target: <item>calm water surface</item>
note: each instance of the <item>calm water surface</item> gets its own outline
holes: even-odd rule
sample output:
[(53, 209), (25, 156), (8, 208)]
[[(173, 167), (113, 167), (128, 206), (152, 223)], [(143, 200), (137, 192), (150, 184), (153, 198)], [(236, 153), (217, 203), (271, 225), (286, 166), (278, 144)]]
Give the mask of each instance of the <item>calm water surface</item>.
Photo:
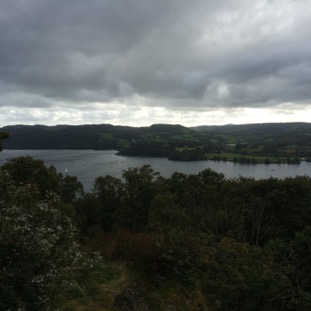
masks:
[(117, 156), (115, 151), (111, 150), (105, 151), (83, 150), (3, 150), (0, 154), (0, 166), (8, 159), (17, 156), (29, 155), (37, 159), (42, 159), (47, 166), (54, 165), (58, 171), (63, 173), (68, 172), (68, 175), (77, 176), (84, 186), (86, 191), (90, 190), (96, 177), (100, 176), (109, 175), (116, 177), (121, 177), (123, 171), (131, 167), (138, 167), (147, 164), (151, 165), (154, 170), (160, 172), (162, 176), (168, 177), (174, 172), (180, 172), (188, 174), (197, 173), (207, 168), (223, 173), (228, 178), (233, 178), (241, 176), (250, 177), (257, 179), (263, 179), (271, 177), (283, 178), (307, 175), (311, 176), (311, 162), (302, 162), (298, 165), (276, 164), (265, 165), (261, 164), (251, 165), (228, 162), (203, 161), (189, 162), (170, 161), (164, 158), (133, 157)]

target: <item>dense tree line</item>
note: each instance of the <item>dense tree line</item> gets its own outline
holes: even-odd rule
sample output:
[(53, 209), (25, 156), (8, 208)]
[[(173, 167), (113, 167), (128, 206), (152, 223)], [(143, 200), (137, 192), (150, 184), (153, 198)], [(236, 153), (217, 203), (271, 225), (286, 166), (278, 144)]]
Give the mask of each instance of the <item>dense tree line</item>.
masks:
[[(130, 249), (123, 244), (122, 249), (116, 249), (113, 256), (129, 260), (140, 269), (144, 264), (147, 275), (157, 281), (173, 277), (188, 286), (198, 286), (206, 297), (211, 310), (279, 310), (302, 309), (310, 307), (311, 282), (310, 273), (311, 252), (310, 248), (311, 236), (311, 177), (299, 177), (280, 180), (272, 178), (258, 181), (250, 178), (225, 179), (223, 175), (207, 169), (195, 175), (176, 173), (166, 180), (148, 166), (126, 170), (122, 179), (107, 176), (96, 179), (92, 193), (88, 194), (88, 198), (79, 202), (77, 209), (81, 222), (81, 228), (84, 236), (98, 232), (115, 233), (121, 231), (147, 233), (153, 237), (142, 249)], [(135, 242), (128, 237), (128, 243), (134, 246)]]
[[(78, 272), (83, 270), (84, 278), (91, 269), (81, 247), (100, 252), (106, 261), (122, 262), (139, 276), (142, 284), (147, 284), (144, 295), (149, 297), (151, 310), (159, 307), (161, 302), (148, 296), (148, 288), (160, 289), (170, 282), (184, 291), (200, 293), (202, 304), (196, 306), (202, 310), (308, 310), (311, 306), (311, 178), (306, 176), (293, 178), (257, 180), (249, 178), (226, 179), (223, 175), (207, 169), (197, 174), (175, 173), (166, 179), (147, 165), (124, 171), (122, 178), (104, 176), (97, 178), (91, 193), (84, 193), (82, 185), (76, 178), (60, 174), (52, 167), (46, 167), (42, 161), (27, 157), (9, 159), (0, 169), (0, 310), (48, 310), (59, 291), (64, 291)], [(120, 308), (120, 303), (115, 305), (115, 310), (127, 310)]]

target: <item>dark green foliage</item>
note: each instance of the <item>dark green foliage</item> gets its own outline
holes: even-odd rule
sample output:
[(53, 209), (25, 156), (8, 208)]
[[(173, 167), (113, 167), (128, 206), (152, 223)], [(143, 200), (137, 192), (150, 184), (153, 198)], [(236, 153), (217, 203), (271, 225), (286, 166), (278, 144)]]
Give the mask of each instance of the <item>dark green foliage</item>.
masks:
[(46, 167), (43, 161), (38, 159), (35, 159), (29, 156), (22, 156), (7, 160), (5, 164), (1, 166), (0, 170), (8, 173), (16, 186), (23, 184), (38, 190), (38, 194), (41, 199), (46, 198), (51, 192), (60, 195), (65, 203), (69, 203), (72, 202), (83, 195), (83, 187), (76, 177), (62, 175), (56, 171), (55, 167)]
[(98, 177), (95, 181), (92, 193), (87, 193), (75, 203), (77, 215), (81, 226), (82, 233), (84, 234), (93, 235), (101, 231), (106, 232), (118, 227), (121, 225), (126, 223), (125, 216), (122, 215), (124, 210), (123, 203), (125, 199), (124, 194), (124, 185), (120, 179), (110, 176), (105, 176), (103, 177)]
[(80, 224), (80, 229), (83, 235), (83, 236), (87, 235), (93, 235), (95, 230), (95, 234), (101, 231), (101, 226), (102, 212), (100, 208), (100, 204), (98, 199), (93, 195), (87, 192), (83, 198), (83, 199), (77, 201), (75, 205), (78, 221)]
[(86, 229), (92, 227), (96, 227), (103, 231), (108, 231), (119, 228), (128, 228), (134, 230), (147, 230), (149, 219), (149, 212), (152, 200), (157, 193), (162, 189), (161, 184), (162, 180), (157, 172), (155, 172), (149, 165), (145, 165), (139, 168), (131, 168), (123, 172), (123, 180), (110, 176), (100, 177), (95, 180), (94, 186), (92, 194), (87, 194), (84, 199), (77, 202), (78, 212), (82, 221), (82, 227)]
[(2, 142), (9, 137), (9, 134), (5, 132), (1, 132), (0, 130), (0, 152), (2, 151), (3, 147)]
[(133, 141), (128, 145), (119, 149), (121, 150), (117, 153), (121, 155), (132, 156), (138, 156), (157, 157), (168, 157), (169, 154), (171, 149), (167, 146), (159, 142), (140, 141), (136, 142), (137, 141)]
[[(308, 308), (310, 301), (310, 230), (309, 226), (311, 219), (311, 177), (287, 178), (283, 180), (273, 178), (257, 181), (251, 178), (225, 179), (224, 175), (208, 169), (196, 174), (189, 175), (177, 173), (166, 179), (160, 177), (148, 166), (130, 169), (123, 174), (123, 180), (113, 179), (109, 177), (98, 179), (93, 196), (108, 210), (97, 210), (99, 216), (93, 219), (100, 219), (100, 215), (112, 222), (111, 229), (124, 228), (141, 232), (149, 232), (153, 238), (145, 245), (150, 251), (144, 250), (141, 255), (148, 254), (148, 266), (146, 272), (158, 286), (170, 279), (174, 279), (184, 286), (199, 286), (207, 299), (211, 310), (288, 310), (292, 308)], [(114, 258), (132, 258), (130, 266), (140, 271), (139, 249), (123, 247), (114, 252)]]
[(98, 205), (100, 210), (100, 214), (98, 216), (99, 224), (103, 231), (108, 231), (112, 229), (119, 221), (118, 216), (118, 210), (123, 204), (122, 199), (125, 191), (124, 186), (120, 179), (114, 177), (108, 176), (100, 177), (95, 180), (93, 193), (96, 197), (98, 201)]
[(76, 229), (71, 220), (64, 212), (63, 205), (58, 196), (51, 192), (42, 200), (37, 189), (26, 184), (15, 185), (15, 181), (10, 177), (6, 171), (0, 170), (0, 177), (0, 254), (0, 310), (42, 310), (53, 296), (55, 292), (61, 289), (69, 278), (70, 271), (80, 259), (81, 255), (75, 241)]
[(204, 150), (200, 148), (194, 148), (196, 149), (191, 149), (175, 150), (169, 153), (168, 158), (169, 160), (182, 161), (191, 161), (206, 160), (206, 158)]
[(83, 187), (76, 177), (59, 175), (53, 167), (47, 168), (41, 160), (36, 160), (29, 157), (12, 158), (0, 167), (0, 288), (0, 310), (55, 310), (47, 308), (59, 294), (71, 283), (77, 272), (88, 273), (97, 259), (89, 259), (80, 251), (80, 247), (77, 242), (78, 230), (74, 223), (74, 213), (73, 205), (82, 200), (83, 192)]
[(240, 243), (230, 238), (225, 238), (211, 249), (201, 267), (202, 274), (199, 276), (202, 283), (202, 286), (213, 310), (237, 310), (286, 310), (289, 306), (292, 290), (290, 281), (282, 270), (273, 259), (270, 254), (261, 248), (253, 247), (246, 243)]
[(1, 166), (1, 170), (8, 172), (11, 177), (14, 181), (16, 185), (21, 184), (27, 184), (38, 189), (41, 198), (45, 197), (47, 193), (52, 191), (60, 194), (60, 189), (58, 180), (58, 176), (54, 168), (47, 168), (42, 160), (33, 159), (32, 157), (28, 156), (23, 156), (10, 159), (3, 165)]
[(60, 182), (59, 180), (61, 191), (60, 189), (60, 194), (62, 198), (65, 203), (70, 203), (82, 197), (84, 193), (83, 186), (76, 176), (67, 176), (69, 175), (64, 176), (60, 174), (58, 175), (60, 180)]
[(135, 230), (146, 229), (148, 224), (149, 214), (149, 210), (151, 202), (155, 194), (156, 188), (157, 179), (160, 175), (152, 169), (149, 165), (145, 165), (140, 168), (130, 168), (123, 173), (125, 195), (124, 198), (123, 208), (124, 208), (122, 217), (124, 218), (126, 226)]
[(184, 211), (181, 207), (177, 202), (177, 196), (174, 194), (164, 193), (160, 193), (154, 197), (151, 203), (150, 209), (149, 224), (152, 229), (161, 232), (167, 233), (172, 230), (176, 229), (183, 224), (187, 224), (189, 221)]

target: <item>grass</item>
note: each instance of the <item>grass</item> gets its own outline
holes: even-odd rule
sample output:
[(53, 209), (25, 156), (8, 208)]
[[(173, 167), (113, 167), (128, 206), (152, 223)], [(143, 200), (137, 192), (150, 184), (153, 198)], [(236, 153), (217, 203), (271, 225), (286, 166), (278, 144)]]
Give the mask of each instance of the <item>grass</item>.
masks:
[[(135, 289), (136, 284), (143, 289), (140, 299), (150, 308), (148, 310), (166, 311), (170, 310), (187, 311), (197, 310), (208, 311), (206, 299), (200, 290), (186, 287), (173, 280), (164, 280), (160, 285), (156, 285), (152, 282), (133, 274), (122, 264), (109, 263), (103, 271), (94, 271), (88, 275), (86, 279), (73, 282), (71, 286), (59, 297), (57, 303), (53, 305), (52, 310), (65, 311), (101, 311), (124, 310), (141, 310), (134, 308), (122, 308), (120, 309), (116, 308), (116, 301), (122, 301), (124, 293), (127, 289)], [(107, 271), (111, 268), (113, 272)], [(111, 273), (113, 273), (113, 277), (111, 279)], [(133, 305), (136, 305), (134, 300)]]
[(115, 299), (115, 297), (119, 295), (124, 287), (129, 283), (129, 275), (127, 269), (121, 264), (111, 262), (96, 266), (93, 270), (86, 274), (77, 273), (74, 279), (64, 292), (63, 292), (56, 297), (52, 306), (53, 310), (66, 311), (104, 311), (112, 310)]
[(100, 136), (102, 140), (111, 140), (113, 138), (113, 134), (111, 133), (100, 133)]
[[(105, 234), (93, 239), (90, 243), (96, 243), (90, 248), (102, 246), (103, 263), (95, 267), (88, 273), (77, 272), (74, 279), (64, 292), (60, 293), (55, 299), (53, 304), (51, 310), (65, 311), (101, 311), (124, 310), (148, 310), (167, 311), (171, 310), (186, 311), (198, 310), (207, 311), (207, 304), (206, 299), (200, 290), (193, 285), (188, 286), (173, 278), (163, 278), (157, 283), (154, 277), (150, 275), (152, 268), (151, 262), (159, 256), (154, 250), (151, 244), (153, 237), (145, 233), (137, 233), (125, 231), (121, 231), (115, 235)], [(134, 300), (129, 302), (127, 292), (134, 293)], [(149, 307), (147, 309), (136, 308), (137, 302)], [(121, 252), (117, 249), (124, 248)]]
[(254, 160), (257, 162), (255, 163), (266, 163), (264, 162), (268, 159), (270, 162), (271, 163), (287, 163), (287, 157), (273, 157), (269, 156), (249, 155), (245, 155), (234, 153), (227, 153), (223, 152), (225, 153), (211, 153), (207, 154), (207, 158), (213, 160), (212, 158), (215, 157), (219, 157), (227, 160), (228, 161), (233, 161), (234, 159), (235, 158), (240, 159), (238, 158), (242, 158)]
[(199, 289), (191, 289), (183, 287), (178, 283), (171, 280), (163, 283), (161, 287), (155, 288), (146, 295), (146, 299), (151, 307), (152, 305), (152, 310), (165, 311), (169, 310), (188, 311), (197, 310), (208, 311), (207, 307), (208, 303), (202, 293)]
[[(121, 231), (113, 234), (100, 234), (88, 242), (88, 250), (96, 249), (100, 249), (103, 257), (103, 263), (95, 267), (87, 274), (78, 272), (71, 283), (64, 292), (57, 296), (51, 310), (66, 311), (95, 311), (126, 310), (188, 311), (197, 310), (207, 311), (207, 301), (200, 289), (196, 287), (195, 283), (187, 284), (175, 278), (163, 276), (155, 270), (154, 264), (159, 257), (158, 249), (155, 244), (155, 236), (149, 233), (144, 233), (125, 231)], [(134, 293), (134, 300), (130, 302), (126, 293)], [(148, 306), (147, 309), (136, 307), (138, 304)]]

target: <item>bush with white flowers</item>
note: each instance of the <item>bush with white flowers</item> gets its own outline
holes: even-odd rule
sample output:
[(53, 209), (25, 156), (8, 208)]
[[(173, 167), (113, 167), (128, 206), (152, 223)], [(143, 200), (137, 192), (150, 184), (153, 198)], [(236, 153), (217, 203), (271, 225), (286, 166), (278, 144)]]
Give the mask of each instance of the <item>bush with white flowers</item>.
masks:
[(59, 291), (62, 286), (66, 286), (66, 282), (70, 279), (70, 273), (84, 264), (83, 257), (76, 242), (76, 229), (71, 220), (62, 210), (62, 203), (54, 193), (47, 193), (45, 200), (39, 199), (36, 188), (26, 184), (15, 185), (6, 171), (0, 170), (0, 310), (43, 310), (48, 301), (55, 291)]

